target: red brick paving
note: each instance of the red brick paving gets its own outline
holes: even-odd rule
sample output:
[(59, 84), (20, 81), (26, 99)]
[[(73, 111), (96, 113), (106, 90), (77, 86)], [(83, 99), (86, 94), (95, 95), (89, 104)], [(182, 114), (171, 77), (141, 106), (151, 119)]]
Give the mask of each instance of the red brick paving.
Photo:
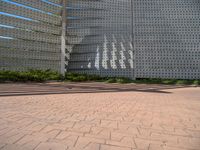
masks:
[(125, 85), (94, 83), (77, 84), (72, 83), (64, 84), (59, 84), (0, 84), (0, 150), (93, 150), (200, 150), (200, 87), (194, 87), (168, 86), (154, 85)]

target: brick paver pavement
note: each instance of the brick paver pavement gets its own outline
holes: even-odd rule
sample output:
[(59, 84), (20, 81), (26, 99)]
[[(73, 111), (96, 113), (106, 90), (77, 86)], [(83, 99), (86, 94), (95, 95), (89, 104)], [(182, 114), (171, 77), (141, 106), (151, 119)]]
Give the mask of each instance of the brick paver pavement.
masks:
[[(0, 98), (0, 150), (200, 150), (200, 87), (187, 87), (187, 88), (158, 86), (152, 85), (110, 85), (96, 83), (94, 87), (98, 87), (95, 91), (93, 87), (87, 89), (87, 93), (78, 93), (83, 85), (83, 92), (86, 86), (91, 86), (94, 84), (69, 84), (65, 86), (61, 85), (53, 86), (53, 88), (46, 86), (41, 89), (48, 91), (59, 90), (63, 90), (68, 86), (73, 86), (75, 92), (68, 94), (51, 94), (41, 95), (34, 93), (34, 89), (39, 90), (41, 87), (37, 85), (9, 84), (0, 84), (1, 91)], [(23, 95), (21, 90), (29, 90), (29, 95)], [(132, 91), (121, 90), (126, 87), (133, 87)], [(99, 92), (102, 88), (108, 86), (109, 89)], [(152, 88), (160, 88), (160, 90), (152, 90)], [(6, 91), (9, 94), (5, 96)], [(19, 96), (15, 93), (21, 93)]]

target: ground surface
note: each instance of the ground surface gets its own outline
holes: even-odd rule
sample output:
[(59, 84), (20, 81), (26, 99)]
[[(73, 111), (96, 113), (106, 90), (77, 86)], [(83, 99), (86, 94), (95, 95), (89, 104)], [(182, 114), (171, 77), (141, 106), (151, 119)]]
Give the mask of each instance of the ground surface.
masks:
[(56, 83), (52, 84), (0, 84), (0, 150), (93, 150), (184, 150), (200, 150), (200, 88), (194, 87), (168, 86), (150, 85), (124, 85), (97, 83), (89, 83), (75, 84), (71, 83), (65, 84)]

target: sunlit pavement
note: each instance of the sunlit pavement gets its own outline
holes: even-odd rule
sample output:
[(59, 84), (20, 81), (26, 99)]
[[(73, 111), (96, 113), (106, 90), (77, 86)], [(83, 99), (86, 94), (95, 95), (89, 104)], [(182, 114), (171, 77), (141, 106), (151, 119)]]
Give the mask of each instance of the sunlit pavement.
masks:
[(0, 149), (3, 150), (93, 150), (185, 150), (200, 150), (200, 87), (169, 86), (155, 85), (137, 85), (133, 84), (125, 85), (97, 83), (50, 83), (48, 84), (0, 84)]

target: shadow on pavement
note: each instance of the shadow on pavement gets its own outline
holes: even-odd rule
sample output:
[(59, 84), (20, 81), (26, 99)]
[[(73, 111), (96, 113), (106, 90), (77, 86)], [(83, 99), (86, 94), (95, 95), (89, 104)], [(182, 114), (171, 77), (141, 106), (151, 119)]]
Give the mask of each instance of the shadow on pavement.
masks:
[(35, 95), (39, 95), (60, 94), (67, 94), (88, 93), (95, 93), (116, 92), (143, 92), (158, 93), (168, 94), (172, 93), (164, 90), (182, 88), (189, 87), (191, 86), (184, 86), (168, 85), (164, 85), (134, 84), (111, 84), (94, 82), (90, 83), (62, 83), (56, 82), (58, 83), (8, 83), (0, 84), (0, 97), (9, 96), (18, 96)]

